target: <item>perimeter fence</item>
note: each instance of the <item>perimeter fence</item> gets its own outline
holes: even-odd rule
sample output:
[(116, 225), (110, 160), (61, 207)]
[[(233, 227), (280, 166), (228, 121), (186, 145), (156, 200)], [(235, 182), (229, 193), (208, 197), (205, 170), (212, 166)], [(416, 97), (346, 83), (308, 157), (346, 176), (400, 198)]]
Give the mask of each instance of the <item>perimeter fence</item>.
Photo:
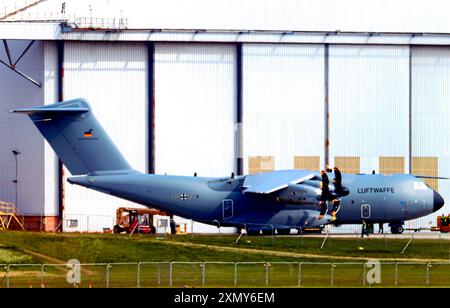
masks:
[(187, 287), (319, 287), (450, 287), (450, 262), (440, 263), (398, 262), (379, 262), (375, 260), (367, 262), (150, 262), (128, 263), (56, 264), (14, 264), (0, 265), (0, 288), (57, 288), (65, 287), (96, 288)]

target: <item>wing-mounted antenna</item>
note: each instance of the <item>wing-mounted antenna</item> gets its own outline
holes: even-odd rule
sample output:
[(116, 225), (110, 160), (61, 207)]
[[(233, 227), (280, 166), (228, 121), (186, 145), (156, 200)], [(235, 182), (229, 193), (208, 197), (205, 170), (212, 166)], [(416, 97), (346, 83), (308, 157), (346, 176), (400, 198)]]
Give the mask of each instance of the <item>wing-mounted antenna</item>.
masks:
[(446, 180), (450, 180), (450, 177), (446, 177), (432, 176), (428, 176), (416, 175), (412, 175), (418, 178), (429, 179), (437, 179)]

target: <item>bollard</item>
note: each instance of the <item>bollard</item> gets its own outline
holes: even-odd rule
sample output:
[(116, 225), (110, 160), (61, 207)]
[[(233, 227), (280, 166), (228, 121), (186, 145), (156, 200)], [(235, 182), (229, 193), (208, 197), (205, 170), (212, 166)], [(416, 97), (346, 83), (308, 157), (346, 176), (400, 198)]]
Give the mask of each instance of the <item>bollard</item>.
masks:
[(40, 282), (41, 288), (44, 288), (45, 287), (44, 282), (44, 269), (45, 265), (44, 263), (41, 267), (41, 273), (40, 277), (41, 275), (40, 279), (41, 277)]
[(158, 284), (158, 288), (161, 284), (161, 274), (160, 267), (160, 263), (157, 263), (157, 274)]
[(203, 288), (205, 286), (206, 274), (206, 265), (204, 261), (201, 265), (202, 267), (202, 284)]
[(110, 284), (110, 280), (109, 282), (110, 276), (109, 278), (110, 274), (110, 265), (108, 262), (106, 265), (106, 288), (109, 288)]
[(140, 288), (140, 264), (142, 263), (138, 262), (137, 265), (137, 288)]
[(267, 261), (265, 264), (265, 284), (267, 288), (269, 281), (269, 267), (270, 265)]
[(337, 266), (333, 263), (331, 264), (330, 279), (330, 286), (333, 287), (334, 285), (334, 268)]
[(300, 262), (298, 266), (298, 286), (300, 289), (301, 285), (302, 271), (302, 263)]
[(234, 287), (236, 287), (238, 282), (238, 278), (237, 274), (238, 276), (237, 267), (238, 263), (236, 262), (234, 266)]
[(367, 263), (366, 261), (363, 265), (363, 278), (362, 276), (363, 282), (363, 286), (366, 286), (366, 271)]
[(398, 284), (398, 263), (395, 263), (395, 281), (394, 283), (396, 287)]
[(430, 281), (429, 277), (430, 279), (430, 271), (431, 265), (429, 262), (426, 266), (426, 285), (428, 286), (430, 282), (429, 279)]
[(10, 288), (10, 273), (9, 275), (10, 269), (10, 265), (7, 265), (6, 270), (6, 288)]
[(172, 287), (173, 279), (172, 281), (173, 277), (173, 263), (171, 262), (169, 266), (169, 286)]

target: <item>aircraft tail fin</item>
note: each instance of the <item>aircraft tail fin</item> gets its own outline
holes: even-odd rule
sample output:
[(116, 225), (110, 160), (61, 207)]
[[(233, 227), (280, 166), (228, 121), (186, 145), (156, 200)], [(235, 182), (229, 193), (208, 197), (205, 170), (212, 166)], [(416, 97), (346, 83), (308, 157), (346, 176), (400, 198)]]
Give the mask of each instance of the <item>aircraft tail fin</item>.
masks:
[(13, 110), (13, 112), (27, 114), (51, 146), (58, 156), (68, 168), (72, 175), (82, 175), (98, 171), (131, 170), (130, 166), (95, 117), (88, 103), (83, 99), (75, 99), (41, 107)]

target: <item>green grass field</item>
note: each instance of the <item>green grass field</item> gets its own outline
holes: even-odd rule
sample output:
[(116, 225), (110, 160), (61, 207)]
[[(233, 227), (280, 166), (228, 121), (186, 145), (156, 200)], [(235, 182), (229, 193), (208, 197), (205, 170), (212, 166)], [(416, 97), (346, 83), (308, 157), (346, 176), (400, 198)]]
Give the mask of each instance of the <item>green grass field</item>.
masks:
[[(450, 286), (450, 241), (414, 239), (404, 254), (400, 253), (410, 239), (382, 239), (332, 238), (320, 249), (323, 239), (318, 237), (244, 237), (235, 245), (237, 236), (211, 235), (148, 236), (142, 235), (135, 236), (103, 234), (56, 234), (21, 232), (0, 232), (0, 265), (0, 287), (73, 287), (65, 281), (68, 269), (64, 264), (68, 259), (78, 259), (82, 264), (80, 287), (181, 287), (185, 286), (208, 287), (299, 287), (359, 287), (368, 286), (365, 282), (367, 268), (364, 268), (365, 259), (378, 258), (381, 263), (381, 284), (371, 285), (375, 287), (398, 286), (402, 287), (415, 286)], [(6, 264), (16, 264), (8, 268)]]

